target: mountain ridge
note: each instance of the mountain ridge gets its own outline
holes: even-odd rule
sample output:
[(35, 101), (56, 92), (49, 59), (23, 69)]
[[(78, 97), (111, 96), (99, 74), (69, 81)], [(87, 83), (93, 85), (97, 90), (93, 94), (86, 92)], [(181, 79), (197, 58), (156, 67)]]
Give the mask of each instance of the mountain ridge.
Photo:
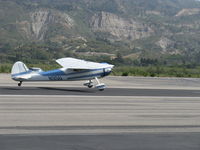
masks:
[[(175, 59), (184, 59), (184, 61), (189, 61), (193, 58), (196, 62), (196, 57), (199, 52), (200, 44), (198, 39), (200, 34), (200, 2), (193, 0), (189, 2), (186, 0), (134, 0), (104, 0), (100, 1), (96, 0), (66, 0), (0, 0), (0, 56), (2, 62), (13, 61), (20, 58), (12, 58), (20, 56), (20, 50), (29, 49), (25, 52), (32, 54), (34, 50), (45, 55), (44, 58), (48, 60), (59, 56), (74, 55), (81, 57), (85, 55), (98, 57), (98, 54), (106, 54), (105, 57), (112, 56), (112, 59), (120, 53), (123, 57), (137, 55), (137, 58), (145, 58), (169, 60), (176, 55)], [(39, 51), (34, 49), (39, 48)], [(12, 57), (9, 55), (15, 55)]]

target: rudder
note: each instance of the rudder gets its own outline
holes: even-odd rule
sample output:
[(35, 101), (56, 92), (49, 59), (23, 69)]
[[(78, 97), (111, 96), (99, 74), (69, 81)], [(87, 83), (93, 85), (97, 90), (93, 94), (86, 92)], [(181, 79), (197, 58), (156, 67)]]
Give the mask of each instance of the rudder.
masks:
[(28, 67), (22, 62), (19, 61), (17, 62), (13, 65), (11, 72), (11, 75), (13, 75), (25, 72), (29, 71)]

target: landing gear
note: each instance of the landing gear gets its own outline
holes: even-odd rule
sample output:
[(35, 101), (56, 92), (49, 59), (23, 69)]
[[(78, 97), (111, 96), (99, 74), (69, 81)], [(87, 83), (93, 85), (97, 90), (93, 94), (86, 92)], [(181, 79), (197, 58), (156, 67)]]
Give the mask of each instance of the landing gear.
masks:
[(92, 88), (94, 86), (92, 85), (88, 85), (88, 88)]
[[(104, 83), (100, 83), (100, 82), (96, 76), (95, 79), (97, 83), (98, 84), (94, 87), (96, 88), (100, 91), (103, 91), (106, 87)], [(92, 80), (90, 80), (86, 82), (82, 85), (89, 87), (87, 88), (92, 88), (94, 86)]]
[(86, 87), (91, 88), (93, 87), (93, 83), (92, 80), (87, 81), (89, 82), (84, 83), (84, 86), (88, 86)]
[(18, 84), (19, 88), (22, 84), (22, 81), (21, 80)]
[(97, 80), (97, 85), (95, 86), (98, 90), (99, 88), (99, 91), (103, 91), (106, 87), (104, 83), (100, 83), (97, 77), (95, 77), (96, 82)]

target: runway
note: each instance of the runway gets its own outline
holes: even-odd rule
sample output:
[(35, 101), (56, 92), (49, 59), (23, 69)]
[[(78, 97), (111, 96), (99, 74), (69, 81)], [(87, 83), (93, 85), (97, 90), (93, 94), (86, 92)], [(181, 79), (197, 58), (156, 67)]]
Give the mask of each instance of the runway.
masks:
[(24, 149), (33, 150), (178, 150), (199, 150), (199, 144), (200, 134), (194, 133), (171, 133), (173, 134), (168, 133), (164, 134), (160, 133), (156, 134), (148, 134), (134, 133), (136, 134), (120, 135), (69, 135), (59, 135), (43, 136), (39, 135), (31, 136), (19, 136), (17, 137), (12, 135), (8, 136), (0, 136), (0, 146), (2, 150), (20, 150)]
[(91, 89), (79, 87), (26, 87), (14, 87), (4, 86), (0, 86), (0, 95), (74, 95), (93, 96), (156, 96), (175, 97), (200, 97), (200, 90), (196, 90), (170, 89), (147, 89), (124, 88), (108, 88), (103, 91), (98, 91), (98, 89)]
[(82, 83), (78, 82), (28, 83), (24, 83), (22, 87), (17, 87), (15, 82), (11, 81), (5, 73), (2, 77), (0, 73), (0, 149), (7, 150), (19, 149), (44, 150), (52, 150), (57, 149), (62, 150), (66, 149), (73, 150), (98, 150), (107, 149), (111, 150), (138, 149), (143, 149), (186, 150), (190, 149), (195, 150), (200, 150), (200, 141), (199, 143), (200, 134), (200, 79), (166, 78), (119, 77), (108, 77), (102, 81), (107, 84), (108, 88), (101, 92), (95, 89), (88, 89), (82, 86)]

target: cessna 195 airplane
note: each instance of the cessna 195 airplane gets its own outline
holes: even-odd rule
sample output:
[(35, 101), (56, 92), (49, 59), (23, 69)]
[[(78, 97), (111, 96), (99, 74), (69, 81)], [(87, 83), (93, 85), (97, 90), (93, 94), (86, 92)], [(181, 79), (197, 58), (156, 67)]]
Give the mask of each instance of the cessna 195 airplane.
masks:
[(48, 71), (44, 71), (39, 68), (27, 68), (27, 66), (23, 63), (19, 61), (14, 64), (12, 68), (11, 75), (12, 79), (16, 81), (19, 81), (18, 86), (22, 86), (22, 82), (29, 81), (68, 81), (85, 80), (89, 80), (83, 85), (89, 87), (87, 88), (92, 88), (94, 85), (92, 80), (96, 80), (97, 84), (94, 86), (101, 91), (105, 89), (105, 84), (99, 82), (98, 78), (101, 78), (106, 76), (110, 74), (114, 65), (113, 65), (106, 63), (99, 63), (82, 60), (68, 57), (69, 58), (62, 58), (55, 61), (63, 67), (63, 68)]

